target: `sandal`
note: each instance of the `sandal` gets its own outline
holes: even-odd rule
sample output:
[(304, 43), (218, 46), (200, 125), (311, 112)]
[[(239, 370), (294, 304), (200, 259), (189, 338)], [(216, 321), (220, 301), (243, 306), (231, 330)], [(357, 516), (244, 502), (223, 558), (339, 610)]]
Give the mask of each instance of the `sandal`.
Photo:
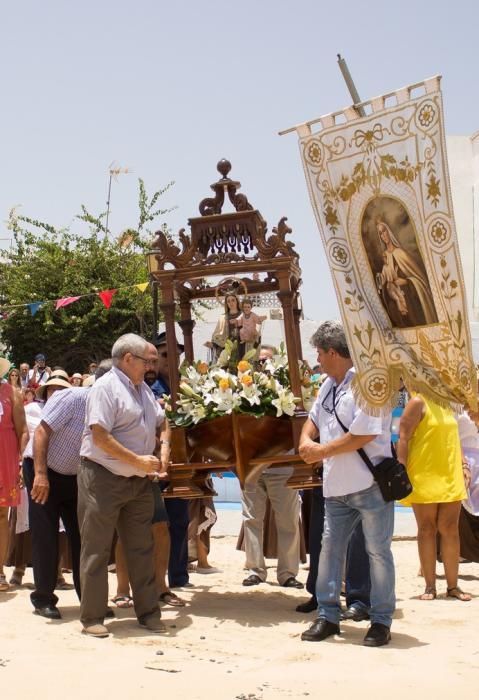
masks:
[(112, 601), (118, 608), (123, 609), (133, 607), (133, 599), (128, 595), (118, 595), (111, 599)]
[(171, 591), (167, 591), (160, 594), (159, 599), (162, 603), (176, 607), (184, 607), (186, 604), (186, 602), (180, 598), (174, 593)]
[(469, 593), (463, 592), (457, 585), (456, 587), (448, 588), (447, 591), (447, 597), (454, 598), (464, 602), (472, 601), (472, 597)]
[(427, 586), (423, 594), (419, 596), (419, 600), (429, 601), (432, 600), (436, 599), (437, 593), (436, 588), (432, 586)]
[(11, 586), (17, 587), (21, 587), (22, 586), (22, 582), (23, 576), (19, 574), (13, 573), (11, 577), (9, 582)]
[(74, 589), (74, 584), (69, 583), (63, 578), (62, 578), (57, 581), (55, 588), (57, 590), (63, 591), (72, 590)]
[(0, 575), (0, 592), (6, 592), (10, 590), (10, 586), (6, 580), (6, 578), (4, 574)]

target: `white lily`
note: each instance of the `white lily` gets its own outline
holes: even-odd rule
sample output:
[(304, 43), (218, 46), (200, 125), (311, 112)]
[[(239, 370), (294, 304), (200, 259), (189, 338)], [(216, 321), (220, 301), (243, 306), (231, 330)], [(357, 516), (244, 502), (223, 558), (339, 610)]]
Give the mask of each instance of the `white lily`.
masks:
[(291, 416), (295, 413), (295, 400), (294, 394), (290, 391), (286, 389), (280, 389), (278, 392), (278, 398), (271, 401), (273, 406), (274, 405), (277, 411), (276, 416), (277, 418), (284, 414)]
[(242, 391), (239, 394), (240, 397), (247, 400), (251, 406), (256, 405), (260, 405), (261, 401), (260, 398), (261, 396), (257, 386), (256, 387), (254, 383), (249, 386), (244, 386)]
[(194, 406), (190, 412), (190, 415), (193, 420), (195, 424), (199, 422), (205, 418), (206, 416), (206, 409), (204, 405), (200, 404)]
[(216, 404), (218, 411), (229, 414), (242, 402), (238, 394), (233, 392), (231, 388), (224, 390), (218, 389), (210, 394), (205, 400), (205, 404), (212, 403)]

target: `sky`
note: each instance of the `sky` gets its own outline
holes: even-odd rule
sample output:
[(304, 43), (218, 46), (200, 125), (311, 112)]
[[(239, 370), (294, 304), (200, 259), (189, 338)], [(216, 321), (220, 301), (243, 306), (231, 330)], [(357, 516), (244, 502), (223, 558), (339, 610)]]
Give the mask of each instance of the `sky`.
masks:
[(400, 3), (384, 0), (344, 0), (337, 2), (318, 0), (243, 0), (237, 3), (202, 0), (82, 0), (81, 4), (62, 0), (18, 0), (14, 4), (1, 0), (0, 53), (3, 98), (0, 116), (0, 240), (10, 236), (4, 223), (12, 206), (21, 205), (20, 213), (61, 227), (70, 225), (84, 203), (94, 214), (105, 210), (109, 166), (112, 161), (133, 170), (112, 185), (110, 229), (114, 235), (137, 222), (137, 177), (142, 177), (150, 193), (174, 180), (176, 185), (160, 200), (164, 208), (178, 207), (163, 219), (174, 232), (187, 225), (187, 218), (198, 215), (198, 203), (212, 192), (208, 186), (219, 178), (215, 165), (223, 156), (232, 162), (231, 178), (241, 181), (243, 191), (272, 227), (286, 215), (303, 269), (302, 297), (306, 317), (319, 320), (338, 316), (335, 295), (309, 200), (295, 134), (279, 137), (277, 131), (347, 106), (351, 101), (336, 61), (337, 52), (344, 56), (363, 100), (441, 73), (447, 134), (471, 134), (479, 129), (479, 95), (477, 88), (479, 5), (475, 0), (404, 0)]

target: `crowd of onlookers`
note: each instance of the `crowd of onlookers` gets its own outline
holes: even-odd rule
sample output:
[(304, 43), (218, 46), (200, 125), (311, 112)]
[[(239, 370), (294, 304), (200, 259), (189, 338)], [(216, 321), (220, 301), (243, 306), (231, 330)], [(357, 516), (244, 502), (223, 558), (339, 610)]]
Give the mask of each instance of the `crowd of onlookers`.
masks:
[(38, 353), (35, 357), (32, 368), (28, 362), (21, 362), (18, 367), (12, 365), (9, 370), (6, 378), (8, 383), (22, 392), (23, 399), (25, 404), (35, 401), (36, 395), (36, 390), (45, 383), (50, 378), (52, 374), (61, 370), (65, 379), (74, 387), (88, 386), (94, 376), (98, 365), (96, 362), (90, 362), (88, 366), (88, 371), (83, 373), (75, 372), (70, 375), (60, 366), (54, 366), (53, 369), (46, 364), (46, 356), (42, 353)]

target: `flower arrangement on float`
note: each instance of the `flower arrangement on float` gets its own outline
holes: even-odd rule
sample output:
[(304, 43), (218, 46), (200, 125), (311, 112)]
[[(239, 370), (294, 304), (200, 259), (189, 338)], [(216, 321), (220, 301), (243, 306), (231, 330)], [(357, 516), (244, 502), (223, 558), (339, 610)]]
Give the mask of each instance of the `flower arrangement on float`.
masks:
[[(249, 414), (259, 418), (265, 416), (281, 417), (293, 415), (301, 400), (292, 393), (290, 386), (286, 353), (283, 342), (277, 353), (271, 359), (267, 359), (260, 365), (254, 361), (258, 351), (253, 350), (246, 354), (242, 360), (231, 365), (231, 360), (236, 354), (235, 342), (227, 341), (225, 347), (215, 363), (211, 364), (201, 361), (190, 364), (183, 364), (180, 370), (180, 383), (176, 409), (173, 411), (168, 399), (166, 405), (166, 413), (169, 420), (178, 427), (187, 427), (222, 416), (237, 413)], [(307, 411), (312, 406), (319, 384), (311, 380), (311, 372), (306, 363), (300, 363), (303, 402)]]

